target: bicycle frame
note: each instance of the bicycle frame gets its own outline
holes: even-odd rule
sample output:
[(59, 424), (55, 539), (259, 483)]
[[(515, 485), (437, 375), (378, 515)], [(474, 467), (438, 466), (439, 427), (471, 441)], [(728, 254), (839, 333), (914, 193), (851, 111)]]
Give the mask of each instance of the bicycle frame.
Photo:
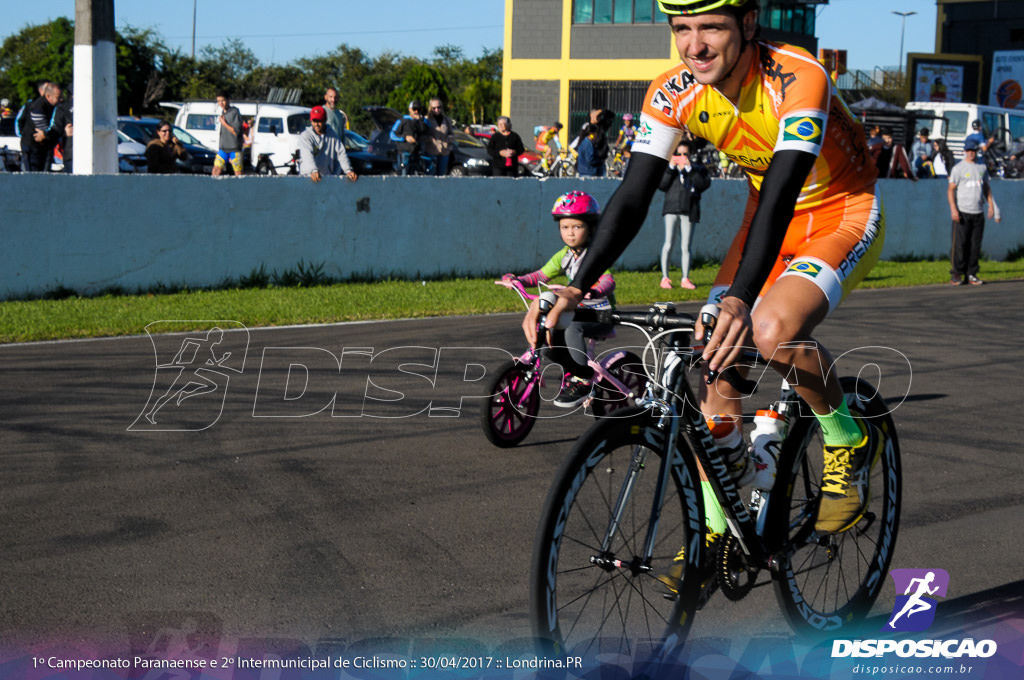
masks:
[[(649, 408), (659, 415), (658, 428), (667, 431), (671, 451), (678, 451), (677, 442), (683, 440), (704, 471), (725, 514), (727, 523), (746, 556), (760, 568), (771, 568), (771, 555), (781, 544), (782, 536), (763, 536), (770, 495), (762, 506), (757, 518), (752, 516), (736, 485), (728, 465), (718, 448), (686, 378), (688, 373), (700, 360), (698, 349), (688, 344), (689, 335), (686, 326), (660, 334), (667, 337), (657, 371), (648, 384), (647, 393), (636, 403), (643, 408)], [(640, 565), (649, 565), (656, 540), (662, 505), (668, 487), (672, 468), (680, 462), (667, 456), (660, 461), (645, 546)], [(620, 523), (635, 477), (643, 467), (644, 460), (635, 458), (629, 474), (624, 482), (612, 512), (601, 550), (606, 553)], [(785, 410), (793, 398), (792, 388), (784, 382), (778, 405)], [(751, 353), (748, 358), (764, 363), (758, 354)], [(644, 331), (642, 326), (626, 322), (622, 325), (630, 325)], [(600, 556), (591, 561), (602, 565)], [(650, 348), (657, 337), (648, 342)], [(619, 564), (612, 566), (640, 566)]]
[[(593, 338), (587, 338), (588, 358), (588, 365), (595, 371), (595, 382), (604, 382), (613, 387), (620, 392), (630, 397), (640, 396), (632, 393), (631, 389), (608, 370), (606, 366), (621, 356), (621, 353), (613, 353), (600, 362), (595, 357), (597, 339)], [(545, 341), (546, 333), (538, 333), (538, 347), (527, 349), (519, 358), (519, 362), (533, 365), (533, 374), (537, 377), (523, 394), (523, 402), (527, 399), (538, 384), (543, 385), (543, 373), (541, 369), (542, 358), (541, 353)], [(495, 285), (501, 285), (515, 291), (528, 309), (531, 302), (539, 297), (528, 292), (520, 281), (495, 281)], [(539, 317), (539, 326), (544, 327), (544, 316)], [(557, 287), (540, 285), (554, 291)]]

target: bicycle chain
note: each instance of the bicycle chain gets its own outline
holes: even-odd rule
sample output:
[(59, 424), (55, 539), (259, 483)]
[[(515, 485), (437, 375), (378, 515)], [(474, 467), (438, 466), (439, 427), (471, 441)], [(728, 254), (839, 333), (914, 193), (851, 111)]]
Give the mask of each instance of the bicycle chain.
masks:
[(751, 591), (756, 581), (759, 569), (750, 563), (744, 555), (738, 540), (731, 533), (727, 533), (721, 542), (716, 559), (718, 566), (718, 581), (723, 594), (732, 601), (738, 601), (742, 599)]

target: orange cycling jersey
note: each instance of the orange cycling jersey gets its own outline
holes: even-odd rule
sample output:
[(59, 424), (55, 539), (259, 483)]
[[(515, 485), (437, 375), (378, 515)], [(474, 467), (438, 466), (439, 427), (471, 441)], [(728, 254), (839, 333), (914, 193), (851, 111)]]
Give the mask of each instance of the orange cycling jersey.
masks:
[(814, 154), (817, 158), (795, 206), (799, 211), (865, 190), (872, 189), (878, 174), (869, 154), (863, 129), (843, 102), (824, 67), (802, 48), (765, 41), (756, 41), (758, 53), (744, 79), (736, 106), (712, 86), (699, 84), (683, 62), (655, 80), (648, 90), (633, 151), (670, 158), (682, 127), (707, 140), (745, 170), (755, 192), (760, 190), (761, 183), (775, 152), (790, 149)]

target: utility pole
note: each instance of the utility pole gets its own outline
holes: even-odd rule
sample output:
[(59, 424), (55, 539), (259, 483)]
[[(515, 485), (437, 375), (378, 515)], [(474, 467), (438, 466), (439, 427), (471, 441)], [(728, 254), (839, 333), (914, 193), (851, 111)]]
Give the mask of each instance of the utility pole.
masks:
[(74, 99), (73, 174), (116, 174), (118, 169), (116, 122), (117, 113), (115, 25), (114, 16), (114, 0), (75, 0), (75, 41), (73, 57)]

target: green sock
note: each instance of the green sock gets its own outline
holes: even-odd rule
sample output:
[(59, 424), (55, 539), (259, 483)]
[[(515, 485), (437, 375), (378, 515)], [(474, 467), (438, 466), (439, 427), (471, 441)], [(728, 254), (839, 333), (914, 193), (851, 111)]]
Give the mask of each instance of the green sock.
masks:
[(701, 481), (701, 487), (706, 517), (706, 522), (707, 526), (712, 533), (723, 533), (728, 529), (724, 512), (719, 503), (709, 482), (707, 481)]
[(839, 408), (826, 415), (814, 413), (821, 427), (825, 445), (830, 446), (853, 446), (860, 443), (864, 437), (864, 433), (857, 421), (851, 414), (844, 399)]

